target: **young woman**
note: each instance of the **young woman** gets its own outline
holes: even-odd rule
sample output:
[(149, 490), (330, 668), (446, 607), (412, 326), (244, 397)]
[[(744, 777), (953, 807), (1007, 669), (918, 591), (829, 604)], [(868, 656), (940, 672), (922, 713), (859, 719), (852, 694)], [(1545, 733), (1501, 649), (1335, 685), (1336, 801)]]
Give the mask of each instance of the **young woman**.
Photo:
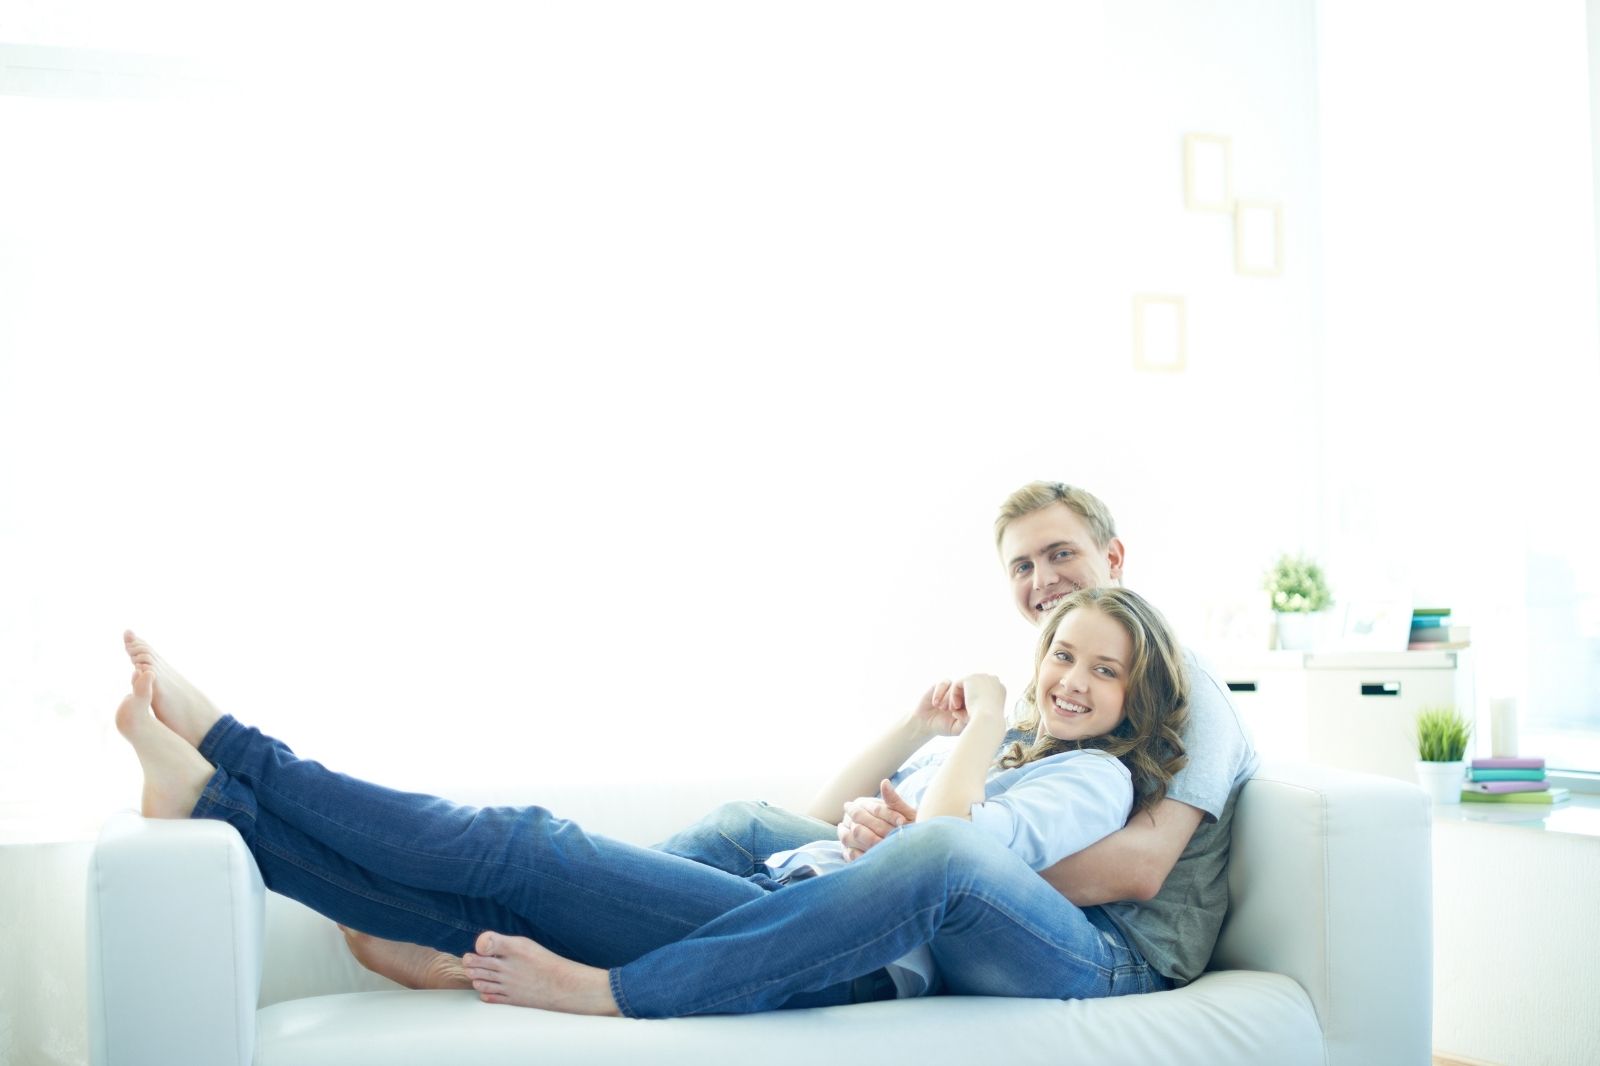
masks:
[(743, 878), (677, 857), (597, 837), (541, 808), (473, 808), (387, 789), (331, 772), (220, 712), (131, 633), (124, 638), (137, 669), (116, 719), (144, 766), (146, 816), (217, 818), (235, 825), (253, 852), (267, 885), (362, 933), (462, 956), (460, 979), (486, 1000), (580, 1013), (659, 1017), (836, 1004), (895, 995), (887, 968), (925, 945), (947, 993), (1083, 999), (1167, 987), (1103, 916), (1074, 907), (1033, 872), (1121, 827), (1128, 817), (1156, 803), (1184, 757), (1180, 739), (1188, 693), (1178, 646), (1161, 616), (1134, 592), (1113, 588), (1083, 590), (1066, 599), (1044, 629), (1027, 699), (1033, 717), (1008, 735), (1003, 687), (985, 674), (930, 690), (905, 722), (857, 759), (839, 781), (885, 774), (929, 737), (959, 734), (947, 753), (899, 774), (902, 795), (917, 808), (915, 820), (854, 861), (829, 863), (825, 877)]

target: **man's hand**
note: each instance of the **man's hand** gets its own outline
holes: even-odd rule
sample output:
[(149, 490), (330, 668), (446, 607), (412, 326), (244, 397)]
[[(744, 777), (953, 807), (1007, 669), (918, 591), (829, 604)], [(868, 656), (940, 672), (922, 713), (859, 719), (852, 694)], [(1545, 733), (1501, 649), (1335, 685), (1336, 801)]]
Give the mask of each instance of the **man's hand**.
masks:
[(847, 802), (844, 806), (844, 815), (839, 824), (837, 834), (847, 861), (853, 861), (878, 844), (895, 830), (916, 820), (917, 810), (898, 794), (886, 778), (880, 785), (880, 797), (861, 797)]

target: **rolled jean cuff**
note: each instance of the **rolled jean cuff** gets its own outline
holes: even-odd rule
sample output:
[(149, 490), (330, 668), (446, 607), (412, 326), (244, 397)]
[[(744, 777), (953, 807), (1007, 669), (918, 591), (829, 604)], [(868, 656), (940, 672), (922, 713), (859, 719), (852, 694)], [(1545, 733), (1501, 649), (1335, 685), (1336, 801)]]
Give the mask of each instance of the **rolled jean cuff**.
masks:
[(226, 822), (234, 827), (248, 844), (253, 838), (256, 805), (253, 793), (236, 782), (224, 769), (218, 768), (208, 780), (189, 817), (197, 819), (212, 819)]
[(640, 1018), (631, 1008), (621, 986), (620, 975), (620, 968), (612, 968), (607, 975), (611, 994), (621, 1014), (627, 1018)]
[(230, 734), (245, 727), (230, 715), (224, 714), (210, 728), (202, 738), (197, 748), (200, 754), (215, 766), (219, 764), (216, 754), (217, 749)]

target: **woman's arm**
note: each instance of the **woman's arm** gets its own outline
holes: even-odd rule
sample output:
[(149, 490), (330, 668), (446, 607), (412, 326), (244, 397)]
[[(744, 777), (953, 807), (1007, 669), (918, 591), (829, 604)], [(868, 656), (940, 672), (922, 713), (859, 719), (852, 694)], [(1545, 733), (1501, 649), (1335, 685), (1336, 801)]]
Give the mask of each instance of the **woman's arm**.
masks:
[(1006, 730), (1005, 707), (1005, 689), (998, 679), (990, 675), (975, 675), (957, 683), (970, 719), (924, 794), (917, 815), (919, 820), (945, 815), (970, 820), (972, 806), (983, 801), (988, 774)]
[(813, 799), (806, 812), (812, 817), (836, 825), (840, 822), (845, 802), (877, 791), (881, 781), (892, 774), (919, 748), (933, 737), (961, 732), (967, 720), (966, 709), (950, 701), (952, 684), (942, 681), (929, 689), (911, 712), (896, 722), (855, 757)]

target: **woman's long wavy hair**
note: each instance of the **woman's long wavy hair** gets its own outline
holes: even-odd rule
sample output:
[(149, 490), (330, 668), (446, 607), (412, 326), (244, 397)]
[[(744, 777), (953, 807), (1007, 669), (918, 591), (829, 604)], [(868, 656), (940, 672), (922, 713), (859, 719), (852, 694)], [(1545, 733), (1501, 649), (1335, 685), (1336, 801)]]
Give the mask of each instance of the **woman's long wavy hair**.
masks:
[[(1172, 776), (1188, 762), (1182, 736), (1189, 717), (1189, 683), (1180, 648), (1164, 617), (1142, 597), (1124, 587), (1079, 589), (1064, 600), (1045, 623), (1036, 654), (1034, 679), (1022, 695), (1031, 712), (1016, 728), (1034, 734), (1030, 741), (1016, 740), (1002, 755), (998, 764), (1003, 768), (1016, 768), (1057, 753), (1082, 748), (1098, 748), (1121, 760), (1131, 772), (1135, 791), (1133, 814), (1144, 812), (1164, 797)], [(1125, 687), (1122, 721), (1109, 734), (1067, 742), (1053, 737), (1041, 726), (1037, 688), (1038, 668), (1050, 650), (1063, 619), (1074, 610), (1096, 610), (1122, 625), (1133, 645)]]

